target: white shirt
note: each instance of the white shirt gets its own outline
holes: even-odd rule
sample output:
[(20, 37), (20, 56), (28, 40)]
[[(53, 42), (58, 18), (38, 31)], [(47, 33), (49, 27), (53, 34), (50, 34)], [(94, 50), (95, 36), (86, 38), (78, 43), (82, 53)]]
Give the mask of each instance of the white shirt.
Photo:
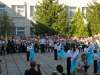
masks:
[(27, 46), (27, 51), (30, 51), (32, 48), (32, 46)]
[(88, 52), (92, 52), (92, 54), (94, 49), (95, 49), (94, 45), (91, 44), (88, 48), (87, 47)]
[(100, 58), (98, 54), (96, 53), (94, 53), (94, 60), (99, 60)]
[(53, 48), (54, 43), (52, 39), (47, 40), (49, 41), (49, 46), (52, 46)]
[(84, 52), (87, 53), (88, 53), (88, 48), (84, 48)]
[(77, 49), (76, 51), (72, 53), (72, 60), (76, 58), (77, 58), (77, 57), (79, 53), (79, 51)]
[(70, 50), (68, 50), (66, 54), (67, 57), (72, 57), (72, 51)]
[(40, 44), (46, 44), (46, 39), (42, 38), (41, 40), (40, 38), (40, 42), (39, 40)]

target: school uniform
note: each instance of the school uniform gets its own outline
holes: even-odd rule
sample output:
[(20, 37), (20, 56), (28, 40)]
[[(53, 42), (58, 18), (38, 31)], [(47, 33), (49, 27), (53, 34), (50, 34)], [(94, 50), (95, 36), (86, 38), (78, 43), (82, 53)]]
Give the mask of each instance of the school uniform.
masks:
[(71, 62), (71, 72), (74, 73), (75, 73), (78, 65), (78, 61), (77, 63), (78, 58), (79, 50), (76, 50), (76, 51), (72, 53)]
[(62, 44), (60, 43), (58, 46), (57, 53), (58, 51), (58, 56), (61, 58), (66, 58), (66, 56), (64, 55), (66, 55), (64, 51), (64, 48)]
[(54, 45), (54, 41), (51, 39), (48, 40), (49, 44), (49, 48), (48, 51), (50, 52), (54, 52), (53, 51), (54, 46), (53, 48)]
[(92, 45), (90, 46), (85, 50), (87, 50), (86, 53), (87, 64), (89, 65), (93, 65), (93, 51), (94, 49)]
[(71, 50), (68, 50), (66, 54), (67, 62), (66, 61), (67, 65), (67, 74), (70, 75), (71, 75), (71, 56), (72, 58)]
[(58, 60), (57, 48), (57, 44), (55, 44), (54, 47), (54, 60)]
[(29, 60), (31, 61), (35, 61), (36, 56), (35, 53), (33, 44), (32, 44), (29, 51), (30, 51)]
[(41, 53), (45, 53), (46, 41), (47, 40), (43, 38), (42, 39), (41, 38), (39, 42), (40, 42)]
[(27, 61), (29, 61), (30, 51), (31, 47), (29, 46), (27, 46)]

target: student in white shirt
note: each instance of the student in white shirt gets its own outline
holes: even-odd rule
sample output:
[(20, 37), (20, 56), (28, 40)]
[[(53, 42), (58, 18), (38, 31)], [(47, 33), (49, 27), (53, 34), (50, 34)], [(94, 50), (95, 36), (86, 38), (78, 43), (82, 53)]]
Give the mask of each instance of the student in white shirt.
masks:
[(30, 51), (31, 47), (29, 43), (27, 46), (27, 61), (29, 61)]
[(46, 41), (46, 39), (45, 38), (41, 38), (39, 42), (40, 42), (41, 53), (45, 53)]

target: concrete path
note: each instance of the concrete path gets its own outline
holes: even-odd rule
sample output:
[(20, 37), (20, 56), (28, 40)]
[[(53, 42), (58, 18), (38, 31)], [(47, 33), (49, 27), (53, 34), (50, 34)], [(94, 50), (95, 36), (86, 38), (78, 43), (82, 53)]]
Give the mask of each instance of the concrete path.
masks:
[[(29, 62), (26, 61), (26, 54), (24, 53), (18, 53), (14, 54), (11, 54), (3, 56), (0, 56), (1, 61), (2, 59), (1, 66), (2, 70), (2, 74), (0, 74), (1, 75), (24, 75), (24, 71), (29, 68)], [(65, 59), (61, 59), (56, 61), (54, 60), (53, 55), (52, 53), (47, 53), (45, 54), (37, 54), (37, 60), (36, 58), (37, 63), (41, 64), (42, 75), (51, 75), (53, 71), (56, 71), (56, 65), (58, 64), (62, 64), (64, 68), (64, 72), (66, 72), (66, 60)], [(94, 75), (92, 73), (93, 71), (91, 69), (91, 67), (88, 73), (88, 75)], [(77, 75), (81, 75), (84, 73), (79, 73), (81, 74), (77, 74)]]

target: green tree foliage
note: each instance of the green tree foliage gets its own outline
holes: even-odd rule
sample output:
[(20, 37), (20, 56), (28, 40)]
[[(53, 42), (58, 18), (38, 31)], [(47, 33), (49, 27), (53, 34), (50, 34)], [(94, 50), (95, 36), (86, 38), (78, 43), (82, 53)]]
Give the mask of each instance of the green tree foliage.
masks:
[(88, 30), (90, 35), (94, 35), (100, 33), (100, 4), (95, 2), (94, 3), (94, 4), (89, 5), (89, 6), (87, 10), (87, 14), (88, 26)]
[(8, 16), (6, 12), (4, 13), (0, 13), (0, 35), (4, 36), (6, 39), (7, 37), (13, 29), (12, 30), (13, 25), (12, 21), (9, 16)]
[(71, 34), (72, 36), (83, 37), (88, 36), (87, 28), (85, 24), (84, 23), (83, 18), (81, 14), (80, 9), (78, 9), (78, 10), (75, 14), (73, 18), (73, 20), (71, 24)]
[(42, 2), (37, 5), (36, 8), (36, 20), (38, 23), (46, 26), (52, 30), (56, 32), (55, 33), (61, 34), (65, 32), (64, 29), (65, 31), (65, 27), (67, 24), (67, 7), (63, 6), (64, 5), (59, 5), (57, 1), (55, 0), (42, 0)]

